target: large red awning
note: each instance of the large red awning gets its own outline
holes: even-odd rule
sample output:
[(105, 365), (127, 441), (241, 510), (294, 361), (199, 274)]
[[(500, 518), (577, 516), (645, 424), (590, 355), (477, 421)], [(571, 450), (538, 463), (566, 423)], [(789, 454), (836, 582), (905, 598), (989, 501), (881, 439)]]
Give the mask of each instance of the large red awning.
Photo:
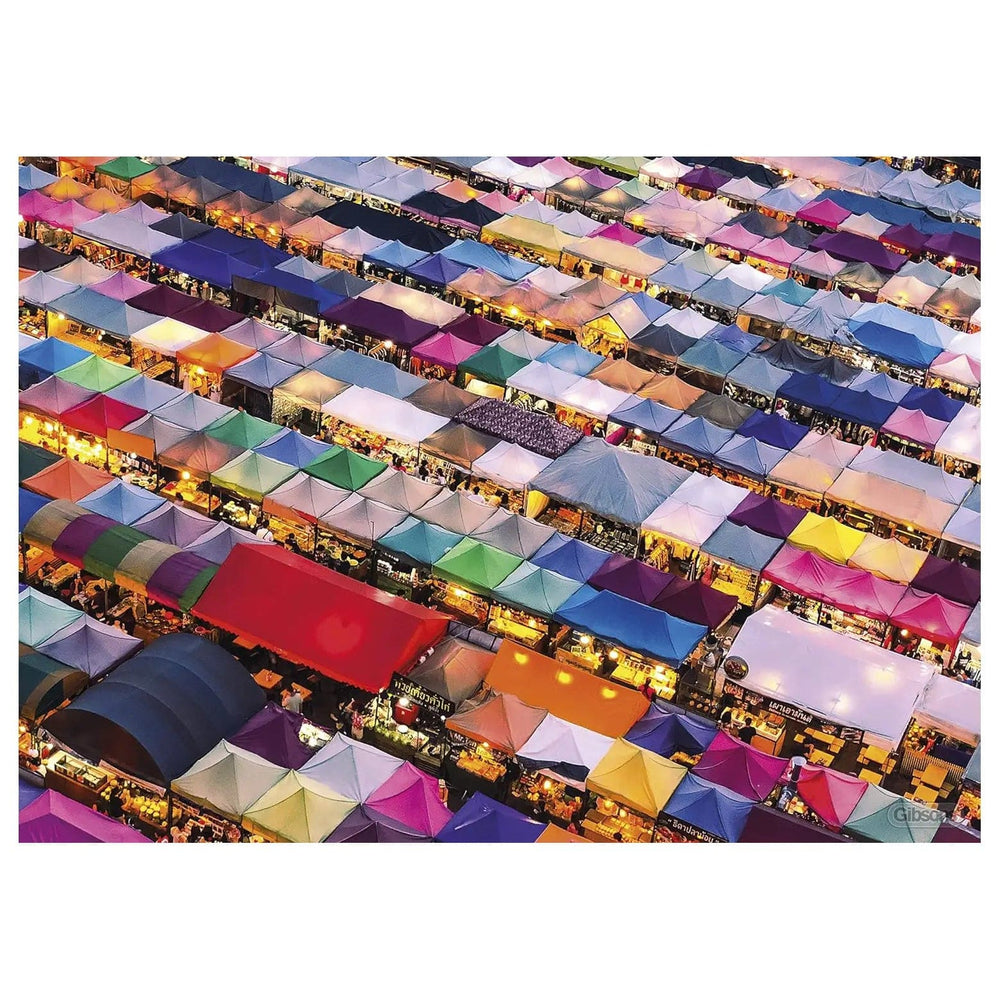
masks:
[(353, 580), (277, 546), (239, 544), (234, 547), (191, 612), (210, 623), (244, 637), (292, 661), (309, 666), (330, 677), (370, 691), (386, 688), (394, 672), (407, 673), (421, 654), (445, 635), (447, 617)]

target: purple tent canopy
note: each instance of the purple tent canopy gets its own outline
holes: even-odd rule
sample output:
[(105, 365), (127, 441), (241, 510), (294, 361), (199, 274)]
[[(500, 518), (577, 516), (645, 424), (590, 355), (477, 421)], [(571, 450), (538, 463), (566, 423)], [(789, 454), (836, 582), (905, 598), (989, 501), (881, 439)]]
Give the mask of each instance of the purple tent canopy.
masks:
[(141, 310), (162, 316), (175, 317), (200, 301), (194, 297), (186, 294), (166, 285), (158, 285), (153, 288), (138, 294), (127, 300), (127, 304)]
[(707, 167), (693, 169), (677, 180), (676, 184), (707, 191), (714, 192), (733, 178), (727, 173)]
[(326, 843), (395, 843), (430, 842), (433, 838), (423, 836), (399, 823), (381, 815), (369, 812), (365, 806), (358, 806), (326, 839)]
[(663, 572), (638, 560), (619, 554), (614, 554), (607, 561), (587, 582), (597, 590), (607, 590), (640, 603), (650, 605), (678, 578), (672, 574)]
[(810, 249), (814, 251), (821, 250), (836, 258), (847, 261), (861, 261), (886, 272), (896, 272), (908, 259), (906, 255), (893, 252), (876, 240), (846, 232), (825, 233), (812, 242)]
[(187, 589), (203, 571), (217, 568), (214, 564), (200, 556), (189, 552), (179, 552), (170, 556), (160, 564), (147, 583), (146, 587), (149, 597), (170, 607), (179, 608), (181, 599)]
[(116, 666), (142, 647), (142, 641), (129, 635), (114, 627), (85, 616), (56, 632), (52, 637), (37, 645), (37, 649), (53, 659), (84, 671), (92, 678), (97, 677)]
[(742, 834), (739, 839), (739, 843), (818, 843), (843, 842), (846, 838), (818, 825), (769, 807), (754, 805)]
[(481, 346), (485, 346), (491, 343), (504, 334), (509, 332), (510, 328), (486, 319), (482, 315), (465, 315), (457, 318), (441, 328), (443, 332), (449, 333), (467, 342)]
[(773, 498), (763, 497), (755, 493), (750, 493), (735, 509), (728, 518), (732, 523), (748, 527), (758, 532), (775, 538), (786, 539), (805, 516), (807, 512), (803, 509), (784, 503)]
[(847, 219), (852, 213), (839, 205), (831, 199), (822, 197), (802, 207), (796, 214), (797, 219), (833, 229)]
[(927, 242), (928, 236), (908, 223), (908, 224), (891, 226), (880, 235), (879, 241), (886, 245), (899, 246), (913, 253), (922, 250)]
[(476, 792), (438, 833), (436, 839), (445, 843), (534, 843), (545, 829), (545, 824), (532, 820), (510, 807), (495, 801), (480, 792)]
[(724, 593), (696, 580), (686, 580), (676, 577), (653, 602), (652, 606), (684, 620), (702, 625), (713, 631), (729, 618), (735, 610), (739, 602), (738, 598), (734, 595)]
[(914, 578), (910, 582), (912, 587), (939, 595), (949, 600), (972, 607), (979, 602), (981, 595), (981, 575), (979, 571), (956, 562), (942, 559), (933, 555), (928, 555)]
[(979, 267), (981, 262), (981, 245), (978, 239), (959, 233), (951, 232), (946, 234), (940, 233), (932, 236), (925, 245), (924, 249), (942, 257), (950, 256), (962, 263), (970, 264)]
[(300, 714), (291, 712), (269, 701), (258, 713), (251, 717), (237, 733), (228, 740), (232, 744), (253, 752), (279, 766), (298, 769), (312, 757), (314, 751), (299, 739), (298, 733), (305, 720)]
[(437, 331), (437, 326), (413, 318), (403, 311), (380, 302), (357, 298), (349, 299), (323, 312), (323, 318), (332, 324), (342, 324), (376, 338), (390, 341), (404, 347), (411, 347)]
[(19, 842), (50, 843), (126, 843), (130, 842), (149, 843), (148, 839), (134, 829), (96, 812), (86, 806), (52, 790), (47, 790), (19, 813)]
[(931, 843), (945, 842), (950, 843), (980, 843), (980, 837), (977, 831), (963, 827), (951, 822), (944, 822), (939, 827)]
[(788, 762), (783, 758), (775, 757), (756, 749), (724, 732), (719, 732), (694, 768), (693, 773), (712, 783), (721, 785), (739, 794), (760, 802), (766, 800), (784, 772)]
[(77, 518), (64, 528), (53, 544), (53, 553), (58, 557), (77, 566), (82, 565), (84, 555), (93, 543), (105, 532), (118, 526), (117, 522), (98, 514), (86, 514)]
[(452, 814), (439, 797), (438, 781), (409, 763), (405, 763), (366, 800), (365, 806), (373, 816), (398, 823), (422, 835), (429, 837), (436, 835), (452, 818)]

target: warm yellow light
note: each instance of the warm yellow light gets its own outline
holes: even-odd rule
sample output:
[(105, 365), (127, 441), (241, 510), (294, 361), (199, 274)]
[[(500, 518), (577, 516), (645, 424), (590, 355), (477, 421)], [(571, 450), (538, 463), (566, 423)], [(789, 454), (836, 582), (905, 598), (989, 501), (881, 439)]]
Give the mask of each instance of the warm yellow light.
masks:
[(34, 423), (34, 418), (28, 415), (25, 419), (25, 425), (28, 426), (32, 426)]
[(67, 441), (69, 445), (75, 445), (77, 440), (75, 435), (68, 435)]
[(590, 645), (592, 641), (592, 637), (589, 635), (582, 635), (580, 640), (583, 645)]
[(644, 221), (644, 217), (640, 215), (635, 215), (632, 220), (631, 220), (633, 224), (641, 227)]
[(464, 598), (464, 597), (468, 596), (468, 592), (463, 589), (459, 588), (453, 588), (454, 595), (460, 598)]
[(190, 479), (190, 474), (187, 470), (181, 472), (181, 478), (186, 481)]
[(51, 422), (46, 422), (44, 426), (46, 432), (51, 434), (54, 430), (54, 426)]
[(387, 339), (383, 341), (383, 346), (388, 349), (393, 349), (394, 343), (391, 339)]
[(617, 660), (619, 657), (619, 653), (617, 649), (612, 649), (608, 655), (610, 660)]
[(548, 779), (543, 780), (543, 789), (547, 791), (551, 789), (553, 783)]
[(635, 432), (635, 437), (640, 439), (643, 438), (644, 434), (642, 430), (640, 429), (636, 429)]
[(509, 315), (512, 317), (517, 317), (519, 314), (519, 310), (516, 306), (511, 306), (509, 310)]
[(204, 368), (200, 366), (196, 366), (195, 370), (197, 374), (201, 376), (205, 374), (205, 370)]

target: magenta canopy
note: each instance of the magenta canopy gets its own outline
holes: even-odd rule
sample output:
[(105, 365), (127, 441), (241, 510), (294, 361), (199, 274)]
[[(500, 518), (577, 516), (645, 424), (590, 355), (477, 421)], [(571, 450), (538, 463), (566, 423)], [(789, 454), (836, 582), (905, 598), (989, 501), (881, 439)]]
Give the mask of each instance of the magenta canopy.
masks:
[(830, 229), (834, 229), (850, 216), (851, 212), (843, 208), (831, 199), (822, 197), (802, 207), (796, 214), (797, 219), (825, 227)]
[(752, 257), (768, 261), (783, 266), (788, 266), (804, 255), (803, 249), (788, 243), (780, 236), (760, 241), (753, 248)]
[(716, 245), (737, 250), (741, 252), (747, 252), (762, 242), (761, 236), (746, 229), (739, 223), (734, 223), (720, 228), (710, 236), (708, 241)]
[(454, 371), (464, 361), (479, 351), (479, 347), (450, 333), (441, 331), (424, 340), (411, 350), (413, 357), (431, 364), (438, 365), (450, 371)]
[(599, 236), (610, 239), (629, 245), (635, 245), (643, 240), (645, 236), (617, 221), (615, 221), (596, 230), (589, 235), (594, 236)]
[(365, 810), (376, 818), (383, 817), (404, 825), (408, 829), (423, 836), (435, 836), (451, 819), (452, 813), (440, 800), (438, 781), (409, 763), (405, 763), (365, 801)]
[(126, 301), (154, 287), (151, 283), (134, 277), (122, 271), (116, 271), (107, 279), (90, 286), (90, 290), (122, 302)]
[(919, 636), (951, 646), (956, 644), (972, 611), (969, 607), (947, 600), (939, 595), (910, 588), (898, 604), (890, 620), (893, 625), (907, 629)]
[(867, 781), (827, 768), (808, 764), (803, 766), (797, 786), (798, 795), (828, 827), (838, 830), (846, 823), (868, 785)]
[(18, 201), (18, 214), (26, 221), (35, 221), (51, 211), (57, 202), (37, 190), (32, 190), (21, 196)]
[(148, 839), (135, 830), (50, 789), (45, 791), (19, 813), (19, 842), (48, 843), (149, 843)]
[(845, 232), (823, 233), (810, 244), (810, 250), (821, 250), (832, 256), (843, 260), (864, 262), (885, 272), (895, 272), (907, 262), (908, 257), (890, 250), (877, 240)]
[(755, 749), (725, 732), (720, 732), (711, 743), (693, 770), (696, 775), (760, 803), (766, 800), (784, 772), (787, 761)]

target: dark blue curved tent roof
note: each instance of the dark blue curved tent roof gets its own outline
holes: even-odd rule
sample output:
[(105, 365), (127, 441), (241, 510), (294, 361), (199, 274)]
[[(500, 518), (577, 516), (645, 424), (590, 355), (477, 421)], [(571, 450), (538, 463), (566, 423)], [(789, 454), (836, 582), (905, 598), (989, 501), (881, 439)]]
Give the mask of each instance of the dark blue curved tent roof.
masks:
[(755, 477), (763, 479), (787, 453), (786, 449), (777, 448), (751, 437), (736, 433), (716, 453), (713, 459), (716, 464), (743, 472)]
[(704, 780), (696, 775), (690, 773), (685, 775), (663, 810), (663, 815), (672, 817), (722, 840), (731, 843), (736, 842), (742, 834), (754, 802), (727, 789)]
[(180, 633), (161, 637), (48, 721), (47, 728), (62, 742), (91, 761), (106, 760), (128, 773), (163, 785), (184, 772), (221, 740), (234, 734), (264, 704), (264, 695), (243, 666), (224, 650), (203, 638)]
[(765, 443), (787, 451), (794, 448), (808, 432), (808, 427), (775, 414), (756, 411), (737, 429), (741, 435), (754, 438)]
[(298, 469), (304, 468), (329, 449), (329, 444), (306, 436), (291, 428), (286, 428), (251, 450), (263, 456), (292, 466)]
[(537, 269), (536, 265), (501, 252), (491, 246), (472, 240), (459, 240), (442, 250), (442, 254), (449, 259), (463, 263), (475, 268), (483, 268), (504, 279), (518, 281), (531, 272)]
[(667, 758), (678, 751), (682, 751), (690, 755), (700, 754), (705, 750), (719, 732), (715, 724), (679, 712), (671, 707), (664, 704), (653, 703), (641, 720), (634, 724), (625, 736), (626, 741)]
[(497, 802), (480, 792), (476, 792), (452, 817), (437, 835), (436, 840), (446, 843), (534, 843), (545, 829), (545, 825), (529, 818), (509, 806)]

